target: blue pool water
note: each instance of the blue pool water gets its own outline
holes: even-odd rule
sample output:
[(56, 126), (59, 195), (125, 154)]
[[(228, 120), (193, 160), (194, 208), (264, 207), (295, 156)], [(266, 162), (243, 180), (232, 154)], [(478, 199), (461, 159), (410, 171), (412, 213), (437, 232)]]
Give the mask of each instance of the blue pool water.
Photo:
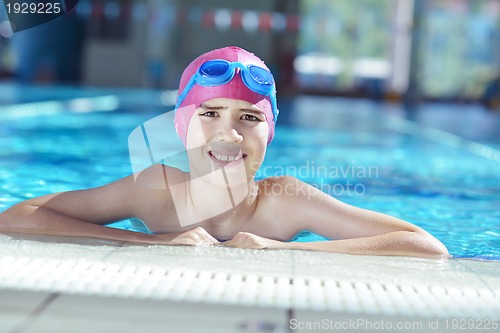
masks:
[[(369, 101), (300, 96), (292, 100), (280, 100), (281, 113), (275, 139), (269, 149), (258, 178), (286, 174), (296, 176), (347, 203), (396, 216), (424, 228), (441, 240), (455, 257), (500, 260), (500, 157), (499, 116), (488, 113), (475, 106), (427, 105), (412, 113), (407, 113), (398, 106), (373, 103)], [(127, 141), (132, 130), (144, 122), (168, 110), (169, 95), (154, 91), (84, 90), (73, 88), (28, 88), (12, 86), (0, 86), (0, 140), (0, 211), (28, 198), (54, 192), (95, 187), (128, 175), (131, 171)], [(74, 103), (67, 102), (82, 97), (90, 98)], [(73, 112), (95, 110), (103, 112)]]

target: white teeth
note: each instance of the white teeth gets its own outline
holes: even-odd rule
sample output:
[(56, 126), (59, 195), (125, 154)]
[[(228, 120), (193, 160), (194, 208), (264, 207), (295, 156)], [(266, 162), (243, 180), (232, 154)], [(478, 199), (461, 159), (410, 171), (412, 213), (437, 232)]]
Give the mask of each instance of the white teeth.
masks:
[(211, 155), (216, 159), (222, 161), (233, 161), (238, 160), (242, 158), (242, 155), (234, 156), (223, 155), (215, 152), (211, 152)]

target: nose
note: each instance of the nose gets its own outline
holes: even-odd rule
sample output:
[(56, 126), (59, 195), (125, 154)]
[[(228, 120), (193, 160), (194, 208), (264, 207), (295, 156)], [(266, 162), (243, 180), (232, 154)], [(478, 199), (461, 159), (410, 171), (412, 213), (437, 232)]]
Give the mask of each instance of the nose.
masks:
[(226, 121), (220, 123), (217, 129), (216, 130), (216, 137), (217, 141), (225, 142), (229, 142), (240, 143), (243, 141), (243, 137), (239, 132), (237, 128), (234, 123), (230, 120), (226, 120)]

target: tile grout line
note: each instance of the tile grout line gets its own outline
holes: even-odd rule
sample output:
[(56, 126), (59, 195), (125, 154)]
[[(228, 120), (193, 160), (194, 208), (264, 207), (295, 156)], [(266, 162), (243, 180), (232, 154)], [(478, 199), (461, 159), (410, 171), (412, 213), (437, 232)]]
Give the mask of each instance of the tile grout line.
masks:
[(60, 293), (53, 293), (46, 297), (31, 313), (30, 313), (17, 325), (8, 333), (21, 333), (26, 331), (36, 320), (60, 295)]
[[(288, 308), (286, 311), (286, 319), (287, 321), (285, 327), (285, 333), (292, 333), (290, 324), (292, 320), (296, 318), (295, 308), (290, 299), (290, 303)], [(290, 265), (290, 284), (294, 284), (293, 283), (294, 280), (297, 275), (296, 266), (296, 259), (295, 252), (291, 250), (290, 255), (291, 262)]]

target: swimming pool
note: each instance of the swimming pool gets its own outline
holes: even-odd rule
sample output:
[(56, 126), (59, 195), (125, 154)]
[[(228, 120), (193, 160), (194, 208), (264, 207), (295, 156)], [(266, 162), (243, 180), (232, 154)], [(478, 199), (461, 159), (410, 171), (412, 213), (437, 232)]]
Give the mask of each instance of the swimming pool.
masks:
[[(500, 128), (499, 116), (487, 113), (476, 106), (427, 105), (408, 115), (398, 106), (367, 101), (319, 97), (298, 96), (292, 100), (280, 100), (280, 116), (275, 139), (269, 149), (258, 177), (287, 174), (296, 176), (348, 203), (399, 217), (421, 226), (441, 240), (455, 257), (500, 260), (500, 214), (497, 208), (500, 204), (499, 137), (495, 130)], [(138, 125), (170, 109), (171, 94), (151, 91), (24, 87), (3, 84), (0, 89), (11, 93), (2, 94), (0, 110), (0, 212), (21, 200), (49, 193), (98, 186), (128, 175), (131, 171), (127, 142), (128, 136)]]

